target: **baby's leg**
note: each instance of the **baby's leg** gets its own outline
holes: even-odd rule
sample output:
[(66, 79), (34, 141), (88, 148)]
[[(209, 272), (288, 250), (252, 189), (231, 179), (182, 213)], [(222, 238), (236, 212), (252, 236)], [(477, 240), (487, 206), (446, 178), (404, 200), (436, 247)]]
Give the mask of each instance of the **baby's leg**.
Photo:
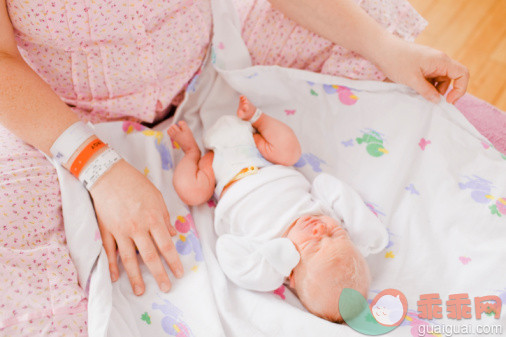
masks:
[(201, 159), (201, 152), (186, 122), (182, 121), (171, 126), (168, 130), (170, 137), (180, 145), (185, 155), (175, 168), (173, 179), (173, 184), (177, 193), (183, 202), (189, 205), (198, 205), (204, 203), (212, 197), (215, 186), (215, 179), (212, 167), (213, 156), (213, 152), (208, 152)]
[[(299, 141), (291, 128), (284, 123), (266, 114), (262, 114), (259, 119), (252, 124), (258, 132), (253, 135), (257, 147), (261, 154), (268, 160), (273, 163), (289, 166), (293, 165), (299, 160), (301, 153), (301, 149)], [(245, 96), (241, 96), (239, 107), (237, 113), (238, 117), (247, 121), (254, 115), (256, 108)]]

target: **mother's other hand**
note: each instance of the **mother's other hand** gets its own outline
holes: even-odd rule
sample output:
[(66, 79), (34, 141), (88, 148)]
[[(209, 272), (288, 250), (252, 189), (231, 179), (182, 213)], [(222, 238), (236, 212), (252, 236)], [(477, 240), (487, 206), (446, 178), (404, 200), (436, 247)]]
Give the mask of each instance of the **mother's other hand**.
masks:
[(183, 276), (183, 267), (171, 238), (177, 233), (170, 223), (169, 214), (160, 191), (142, 174), (125, 161), (121, 160), (114, 166), (92, 187), (90, 192), (92, 196), (104, 247), (109, 261), (109, 267), (112, 281), (117, 281), (119, 274), (116, 251), (116, 244), (135, 295), (140, 295), (144, 293), (145, 287), (136, 254), (136, 247), (149, 270), (154, 276), (161, 291), (168, 292), (172, 284), (160, 259), (159, 252), (164, 257), (174, 275), (179, 278)]

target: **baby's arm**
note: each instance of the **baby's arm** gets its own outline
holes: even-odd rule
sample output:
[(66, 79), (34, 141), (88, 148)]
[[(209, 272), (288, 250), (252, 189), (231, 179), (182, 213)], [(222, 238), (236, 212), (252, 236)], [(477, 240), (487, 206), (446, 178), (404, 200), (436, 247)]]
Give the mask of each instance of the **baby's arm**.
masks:
[(293, 243), (288, 238), (277, 238), (267, 241), (260, 240), (252, 237), (242, 237), (230, 234), (224, 234), (219, 237), (216, 243), (216, 252), (217, 258), (223, 271), (231, 281), (243, 288), (258, 291), (272, 291), (280, 287), (291, 272), (299, 262), (300, 256)]
[(178, 143), (185, 154), (181, 161), (176, 166), (173, 177), (173, 182), (175, 190), (183, 202), (189, 205), (198, 205), (204, 203), (212, 197), (215, 185), (215, 179), (212, 165), (214, 153), (212, 151), (207, 153), (201, 158), (201, 152), (186, 122), (182, 121), (171, 126), (168, 130), (171, 139)]
[[(294, 165), (299, 160), (301, 153), (301, 149), (299, 141), (291, 128), (284, 123), (263, 113), (252, 125), (258, 132), (253, 135), (257, 147), (264, 158), (273, 163), (288, 166)], [(247, 121), (251, 119), (255, 113), (256, 108), (245, 96), (241, 96), (239, 108), (237, 114), (240, 118)]]
[(385, 227), (376, 215), (369, 209), (360, 196), (351, 186), (333, 176), (326, 173), (321, 173), (313, 181), (311, 193), (316, 200), (320, 200), (327, 209), (332, 212), (334, 217), (342, 219), (350, 237), (364, 257), (370, 254), (375, 254), (384, 249), (388, 243), (388, 233)]

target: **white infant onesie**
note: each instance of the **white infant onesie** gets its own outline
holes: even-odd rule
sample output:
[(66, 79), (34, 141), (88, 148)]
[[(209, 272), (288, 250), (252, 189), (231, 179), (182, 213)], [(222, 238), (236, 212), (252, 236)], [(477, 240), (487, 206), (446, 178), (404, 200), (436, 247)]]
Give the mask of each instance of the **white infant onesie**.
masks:
[[(217, 258), (225, 274), (237, 285), (247, 289), (261, 291), (271, 291), (280, 287), (299, 261), (300, 256), (292, 241), (282, 236), (293, 222), (301, 216), (325, 214), (340, 220), (356, 246), (364, 256), (381, 251), (388, 244), (388, 235), (386, 229), (375, 215), (370, 211), (356, 192), (347, 185), (334, 177), (324, 173), (317, 176), (312, 184), (300, 173), (291, 167), (276, 165), (267, 162), (257, 173), (243, 178), (232, 184), (219, 201), (215, 211), (215, 230), (218, 236), (216, 247)], [(219, 146), (208, 141), (213, 137), (205, 136), (206, 147), (220, 152)], [(218, 185), (224, 186), (228, 181), (219, 182), (220, 174), (216, 174)], [(223, 123), (218, 120), (217, 124), (226, 125), (228, 129), (232, 123)], [(234, 116), (225, 116), (228, 121), (232, 117), (243, 123), (240, 119)], [(222, 161), (220, 167), (228, 167)], [(252, 130), (248, 132), (253, 141)], [(219, 131), (213, 126), (213, 133)], [(228, 135), (235, 133), (227, 130)]]

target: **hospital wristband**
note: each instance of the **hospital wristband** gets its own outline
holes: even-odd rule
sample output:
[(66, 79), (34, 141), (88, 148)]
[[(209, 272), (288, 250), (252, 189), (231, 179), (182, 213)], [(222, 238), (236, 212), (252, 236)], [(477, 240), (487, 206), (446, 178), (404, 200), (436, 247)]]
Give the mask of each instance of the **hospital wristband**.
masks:
[(87, 144), (77, 156), (72, 163), (70, 168), (70, 172), (77, 178), (79, 178), (82, 169), (95, 154), (102, 148), (107, 145), (99, 139), (95, 138)]
[(83, 184), (86, 189), (90, 190), (91, 188), (101, 176), (107, 172), (115, 163), (122, 159), (120, 155), (110, 147), (92, 161), (83, 171), (79, 176), (79, 179)]
[(262, 114), (262, 111), (261, 110), (257, 108), (254, 114), (249, 121), (252, 125), (253, 124), (259, 119)]
[(53, 144), (50, 149), (51, 155), (52, 153), (54, 159), (61, 165), (62, 165), (68, 162), (72, 156), (87, 139), (91, 138), (94, 134), (93, 130), (91, 127), (80, 121), (73, 124), (64, 131)]

